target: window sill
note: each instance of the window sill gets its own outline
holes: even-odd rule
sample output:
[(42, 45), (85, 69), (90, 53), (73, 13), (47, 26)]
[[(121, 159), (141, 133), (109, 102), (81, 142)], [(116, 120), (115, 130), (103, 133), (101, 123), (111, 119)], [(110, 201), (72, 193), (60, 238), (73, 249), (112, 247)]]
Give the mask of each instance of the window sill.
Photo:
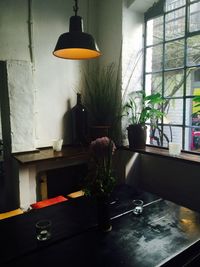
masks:
[(138, 149), (134, 150), (129, 148), (128, 146), (123, 146), (119, 149), (126, 150), (136, 152), (143, 154), (145, 154), (157, 156), (170, 159), (182, 161), (190, 163), (200, 163), (200, 155), (192, 153), (193, 152), (187, 152), (182, 150), (180, 155), (178, 156), (172, 156), (169, 154), (169, 150), (167, 148), (163, 148), (149, 145), (145, 145), (147, 146), (143, 149)]

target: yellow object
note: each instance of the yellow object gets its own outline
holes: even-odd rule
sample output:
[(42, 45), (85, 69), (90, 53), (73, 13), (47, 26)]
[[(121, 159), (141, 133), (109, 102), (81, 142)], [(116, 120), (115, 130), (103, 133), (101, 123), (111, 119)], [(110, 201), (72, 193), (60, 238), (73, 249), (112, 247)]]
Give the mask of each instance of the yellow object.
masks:
[(17, 209), (3, 213), (0, 213), (0, 220), (14, 216), (21, 214), (23, 214), (23, 211), (19, 208)]
[[(192, 113), (195, 113), (200, 111), (200, 107), (199, 106), (197, 107), (194, 106), (198, 104), (198, 103), (193, 101), (192, 108)], [(200, 96), (200, 88), (194, 88), (193, 92), (193, 96)]]
[(67, 197), (72, 198), (77, 198), (83, 196), (85, 195), (83, 194), (85, 194), (83, 190), (79, 190), (79, 191), (74, 192), (67, 195)]
[(74, 60), (87, 59), (96, 58), (100, 56), (102, 54), (98, 51), (92, 50), (91, 49), (77, 48), (68, 48), (64, 49), (61, 49), (53, 52), (54, 55), (60, 58), (69, 59), (76, 59)]

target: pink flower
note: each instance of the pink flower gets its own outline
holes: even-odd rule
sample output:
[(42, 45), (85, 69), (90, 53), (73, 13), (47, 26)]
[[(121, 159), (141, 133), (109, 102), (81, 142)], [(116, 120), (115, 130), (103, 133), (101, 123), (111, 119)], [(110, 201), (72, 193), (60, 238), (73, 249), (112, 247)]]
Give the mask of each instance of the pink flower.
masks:
[(91, 142), (90, 148), (92, 153), (95, 158), (100, 158), (109, 157), (113, 155), (116, 149), (116, 147), (113, 141), (109, 138), (105, 136), (105, 137), (98, 138), (95, 140)]
[(91, 195), (100, 196), (105, 195), (109, 195), (112, 191), (114, 187), (116, 181), (116, 177), (115, 177), (112, 165), (112, 157), (116, 149), (116, 147), (113, 141), (109, 138), (105, 136), (105, 137), (98, 138), (95, 140), (91, 142), (90, 147), (91, 156), (90, 167), (86, 181), (86, 185), (85, 190), (86, 194)]

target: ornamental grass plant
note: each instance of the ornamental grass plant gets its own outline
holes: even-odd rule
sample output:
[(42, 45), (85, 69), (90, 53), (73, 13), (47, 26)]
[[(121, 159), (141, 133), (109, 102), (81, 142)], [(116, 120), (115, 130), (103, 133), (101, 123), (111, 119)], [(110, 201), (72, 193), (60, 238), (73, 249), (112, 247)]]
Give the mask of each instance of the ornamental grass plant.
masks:
[(83, 102), (86, 107), (88, 111), (89, 123), (90, 126), (109, 126), (111, 132), (110, 137), (115, 140), (119, 138), (120, 134), (120, 127), (119, 127), (121, 115), (121, 98), (120, 96), (118, 70), (116, 70), (115, 65), (112, 63), (105, 66), (95, 68), (90, 71), (84, 73), (83, 78), (83, 88), (82, 92), (83, 98)]

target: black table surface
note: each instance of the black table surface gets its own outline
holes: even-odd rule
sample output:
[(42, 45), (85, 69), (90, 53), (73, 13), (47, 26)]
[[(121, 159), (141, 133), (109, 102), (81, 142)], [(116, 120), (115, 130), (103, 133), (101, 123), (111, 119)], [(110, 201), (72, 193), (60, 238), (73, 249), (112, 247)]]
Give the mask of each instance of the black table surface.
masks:
[[(198, 243), (200, 239), (200, 214), (148, 193), (136, 190), (131, 187), (123, 185), (117, 188), (110, 201), (112, 224), (113, 230), (108, 233), (103, 233), (98, 230), (97, 225), (95, 201), (88, 198), (83, 197), (71, 200), (41, 209), (31, 211), (31, 212), (0, 221), (1, 248), (0, 251), (0, 266), (52, 266), (53, 264), (72, 267), (81, 266), (86, 266), (91, 267), (102, 266), (147, 267), (164, 266), (183, 251), (185, 251), (193, 245)], [(50, 219), (52, 222), (52, 238), (47, 241), (40, 242), (36, 240), (35, 227), (35, 223), (41, 219)], [(132, 200), (137, 198), (144, 199), (144, 210), (141, 216), (135, 216), (132, 212)], [(180, 265), (173, 265), (177, 267)]]

